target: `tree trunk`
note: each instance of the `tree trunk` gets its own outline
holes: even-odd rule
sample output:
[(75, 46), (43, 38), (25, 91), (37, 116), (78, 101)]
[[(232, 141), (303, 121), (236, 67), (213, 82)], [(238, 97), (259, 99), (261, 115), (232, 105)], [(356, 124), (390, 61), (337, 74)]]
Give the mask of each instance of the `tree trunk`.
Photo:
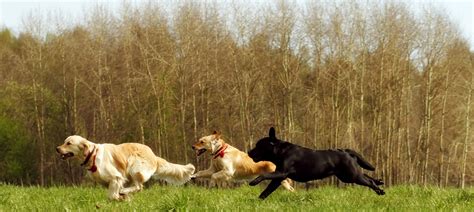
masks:
[(431, 67), (427, 70), (429, 71), (428, 76), (428, 80), (426, 89), (425, 104), (425, 132), (426, 136), (424, 141), (423, 144), (425, 153), (424, 159), (424, 163), (422, 171), (422, 184), (425, 185), (427, 184), (429, 159), (430, 147), (431, 125), (432, 119), (431, 114), (432, 116), (432, 99), (434, 98), (431, 91), (433, 78), (433, 69), (431, 63), (430, 65)]
[(36, 80), (37, 79), (33, 78), (33, 95), (34, 101), (36, 129), (37, 131), (40, 154), (40, 185), (43, 186), (45, 185), (45, 165), (44, 167), (45, 161), (44, 150), (45, 146), (44, 141), (44, 131), (42, 111), (41, 107), (42, 107), (39, 102), (37, 91), (38, 90)]
[(465, 188), (465, 184), (466, 168), (468, 151), (470, 140), (470, 132), (471, 134), (470, 125), (471, 120), (470, 118), (471, 102), (473, 90), (474, 82), (474, 73), (471, 73), (471, 79), (470, 84), (468, 90), (467, 100), (466, 102), (465, 131), (465, 135), (463, 145), (462, 166), (461, 164), (462, 169), (461, 174), (461, 188), (463, 189)]
[(441, 128), (439, 144), (439, 150), (438, 169), (438, 186), (442, 186), (443, 185), (443, 181), (442, 177), (443, 175), (444, 161), (444, 147), (445, 127), (446, 107), (448, 94), (449, 86), (449, 80), (450, 68), (447, 68), (447, 72), (445, 77), (444, 94), (442, 97), (442, 103), (441, 124)]

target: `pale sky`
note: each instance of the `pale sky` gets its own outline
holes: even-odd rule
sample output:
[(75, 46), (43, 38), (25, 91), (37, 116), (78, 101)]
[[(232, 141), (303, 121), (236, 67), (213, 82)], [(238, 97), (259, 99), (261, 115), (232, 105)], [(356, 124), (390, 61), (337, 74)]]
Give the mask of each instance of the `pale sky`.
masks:
[[(114, 11), (117, 11), (125, 0), (0, 0), (0, 28), (7, 27), (11, 29), (15, 32), (20, 32), (23, 26), (23, 21), (27, 15), (31, 13), (36, 14), (39, 12), (46, 16), (50, 13), (53, 18), (57, 14), (63, 14), (62, 21), (74, 23), (77, 19), (81, 18), (84, 11), (100, 2), (101, 4)], [(425, 4), (429, 4), (433, 3), (434, 5), (444, 9), (451, 18), (454, 23), (457, 24), (463, 36), (470, 42), (471, 50), (474, 50), (474, 0), (402, 0), (409, 3), (415, 9), (420, 8)], [(135, 0), (129, 0), (125, 2), (130, 2), (134, 4), (138, 4), (145, 1)]]

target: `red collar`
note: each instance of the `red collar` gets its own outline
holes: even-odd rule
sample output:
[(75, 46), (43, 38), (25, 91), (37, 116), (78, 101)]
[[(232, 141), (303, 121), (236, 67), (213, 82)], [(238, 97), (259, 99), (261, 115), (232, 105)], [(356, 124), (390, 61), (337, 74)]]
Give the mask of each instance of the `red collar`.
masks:
[(228, 146), (225, 142), (222, 147), (216, 152), (218, 153), (215, 153), (213, 159), (215, 159), (220, 156), (221, 158), (224, 157), (224, 153)]
[(95, 154), (93, 158), (92, 166), (87, 170), (90, 171), (93, 173), (97, 171), (97, 165), (96, 167), (95, 163), (96, 155), (98, 154)]

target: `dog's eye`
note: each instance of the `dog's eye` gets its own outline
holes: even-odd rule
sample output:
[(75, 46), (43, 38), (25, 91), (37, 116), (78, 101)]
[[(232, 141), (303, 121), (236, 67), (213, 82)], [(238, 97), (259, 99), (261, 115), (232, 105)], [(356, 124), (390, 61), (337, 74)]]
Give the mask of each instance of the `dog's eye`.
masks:
[(201, 144), (205, 142), (201, 141), (200, 141)]
[(67, 142), (66, 145), (71, 145), (71, 142)]

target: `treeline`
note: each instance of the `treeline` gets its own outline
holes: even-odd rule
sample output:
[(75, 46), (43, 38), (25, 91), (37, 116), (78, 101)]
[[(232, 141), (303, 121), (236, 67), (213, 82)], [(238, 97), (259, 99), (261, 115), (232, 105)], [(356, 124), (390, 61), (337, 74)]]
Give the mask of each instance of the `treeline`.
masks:
[(119, 13), (100, 6), (86, 15), (84, 21), (71, 25), (57, 25), (34, 17), (16, 37), (6, 28), (0, 34), (0, 182), (47, 185), (61, 183), (81, 183), (83, 170), (75, 163), (61, 161), (54, 150), (68, 135), (79, 134), (99, 143), (139, 142), (147, 144), (160, 156), (177, 163), (191, 162), (201, 169), (207, 168), (208, 157), (196, 158), (191, 146), (198, 138), (219, 129), (228, 142), (244, 151), (249, 150), (259, 138), (266, 136), (269, 126), (275, 126), (280, 138), (312, 148), (351, 148), (360, 152), (377, 167), (376, 176), (383, 178), (388, 185), (413, 183), (463, 187), (474, 183), (473, 153), (473, 120), (474, 56), (467, 43), (443, 12), (435, 9), (420, 10), (416, 13), (404, 3), (369, 3), (347, 2), (333, 3), (310, 1), (304, 4), (278, 1), (257, 4), (252, 1), (232, 2), (225, 4), (213, 2), (201, 3), (191, 1), (162, 6), (158, 2), (135, 5), (124, 4)]

